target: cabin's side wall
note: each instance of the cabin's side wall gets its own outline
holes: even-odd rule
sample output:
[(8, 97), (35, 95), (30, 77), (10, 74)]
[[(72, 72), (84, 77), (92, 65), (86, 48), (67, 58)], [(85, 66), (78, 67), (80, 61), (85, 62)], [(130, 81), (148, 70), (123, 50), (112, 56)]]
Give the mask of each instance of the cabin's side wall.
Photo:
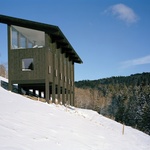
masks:
[(49, 71), (47, 71), (47, 74), (50, 85), (50, 98), (51, 96), (53, 103), (57, 99), (59, 103), (61, 103), (60, 102), (64, 104), (66, 103), (74, 105), (74, 64), (65, 53), (62, 53), (61, 47), (59, 47), (57, 46), (57, 42), (52, 42), (52, 40), (49, 35), (49, 37), (47, 38), (49, 42), (49, 50), (47, 51), (48, 61), (47, 67)]
[[(42, 84), (40, 83), (45, 84), (44, 91), (47, 102), (52, 98), (53, 103), (56, 99), (63, 104), (67, 103), (73, 105), (74, 105), (74, 61), (70, 60), (69, 56), (62, 52), (61, 47), (57, 47), (57, 41), (53, 43), (51, 37), (47, 34), (45, 34), (45, 47), (41, 48), (19, 49), (11, 49), (11, 33), (10, 28), (12, 28), (8, 26), (8, 56), (9, 76), (9, 89), (12, 90), (12, 84)], [(30, 71), (23, 71), (22, 68), (22, 59), (26, 59), (27, 58), (33, 58), (33, 61), (34, 69)]]
[[(8, 56), (9, 74), (9, 79), (11, 80), (12, 84), (16, 83), (20, 83), (22, 84), (27, 82), (34, 83), (40, 82), (44, 80), (45, 78), (45, 47), (41, 48), (37, 48), (23, 49), (11, 49), (11, 33), (10, 28), (12, 27), (9, 27), (8, 32)], [(33, 70), (23, 70), (22, 63), (23, 59), (29, 59), (27, 58), (32, 58), (33, 60)]]

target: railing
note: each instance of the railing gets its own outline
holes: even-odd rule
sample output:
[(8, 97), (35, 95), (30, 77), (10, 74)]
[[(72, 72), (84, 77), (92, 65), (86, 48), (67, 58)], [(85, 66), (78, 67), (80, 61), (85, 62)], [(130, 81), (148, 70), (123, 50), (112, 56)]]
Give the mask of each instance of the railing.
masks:
[[(33, 100), (42, 101), (42, 102), (46, 102), (47, 101), (43, 98), (38, 97), (38, 95), (34, 94), (32, 93), (34, 92), (28, 92), (28, 95), (24, 95), (24, 96)], [(8, 90), (8, 83), (2, 80), (0, 80), (0, 86), (5, 89)], [(18, 93), (18, 87), (15, 85), (13, 85), (13, 89), (12, 92), (17, 93)], [(25, 92), (26, 94), (26, 91)]]
[[(7, 91), (8, 89), (8, 83), (2, 80), (0, 82), (2, 84), (0, 84), (2, 88), (6, 89)], [(18, 93), (18, 87), (15, 85), (13, 85), (12, 92), (17, 93)]]

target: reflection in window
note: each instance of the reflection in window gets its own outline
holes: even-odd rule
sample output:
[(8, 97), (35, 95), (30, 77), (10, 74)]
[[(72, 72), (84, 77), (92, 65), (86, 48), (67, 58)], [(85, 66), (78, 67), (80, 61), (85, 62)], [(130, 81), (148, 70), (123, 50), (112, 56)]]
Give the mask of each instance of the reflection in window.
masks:
[(20, 48), (26, 48), (26, 38), (22, 35), (20, 35)]
[(27, 59), (22, 59), (22, 71), (29, 71), (34, 70), (33, 59), (34, 58), (25, 58)]
[(33, 47), (33, 43), (29, 41), (28, 42), (28, 46), (26, 47), (31, 48)]
[(11, 26), (11, 34), (12, 32), (11, 41), (12, 49), (19, 49), (24, 48), (22, 49), (29, 48), (41, 48), (45, 46), (45, 33), (41, 31), (31, 29), (15, 26)]
[(19, 44), (18, 43), (18, 33), (13, 27), (12, 29), (12, 47), (13, 49), (17, 49)]

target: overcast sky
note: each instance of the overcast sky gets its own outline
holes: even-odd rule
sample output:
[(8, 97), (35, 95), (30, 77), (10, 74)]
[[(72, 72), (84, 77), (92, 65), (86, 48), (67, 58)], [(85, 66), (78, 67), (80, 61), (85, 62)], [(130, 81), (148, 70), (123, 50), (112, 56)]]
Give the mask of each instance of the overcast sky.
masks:
[[(0, 4), (0, 14), (36, 21), (40, 22), (59, 26), (59, 27), (65, 35), (71, 44), (83, 61), (83, 64), (75, 64), (75, 81), (88, 79), (90, 80), (97, 79), (114, 76), (126, 76), (132, 74), (146, 72), (150, 72), (150, 0), (80, 0), (27, 0), (23, 1), (19, 0), (2, 0)], [(0, 24), (0, 63), (7, 63), (7, 26), (4, 24)]]

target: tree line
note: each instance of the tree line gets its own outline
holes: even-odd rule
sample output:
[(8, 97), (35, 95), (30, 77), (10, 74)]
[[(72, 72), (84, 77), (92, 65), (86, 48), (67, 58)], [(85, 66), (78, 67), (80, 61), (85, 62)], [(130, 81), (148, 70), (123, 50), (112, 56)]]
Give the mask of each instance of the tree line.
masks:
[(4, 64), (0, 64), (0, 76), (7, 78), (7, 73), (8, 75), (7, 70)]
[(86, 80), (75, 82), (75, 105), (78, 107), (86, 108), (95, 110), (99, 113), (103, 115), (113, 119), (117, 121), (133, 127), (138, 129), (150, 135), (150, 73), (144, 73), (140, 74), (136, 74), (125, 77), (126, 76), (113, 77), (95, 80)]

